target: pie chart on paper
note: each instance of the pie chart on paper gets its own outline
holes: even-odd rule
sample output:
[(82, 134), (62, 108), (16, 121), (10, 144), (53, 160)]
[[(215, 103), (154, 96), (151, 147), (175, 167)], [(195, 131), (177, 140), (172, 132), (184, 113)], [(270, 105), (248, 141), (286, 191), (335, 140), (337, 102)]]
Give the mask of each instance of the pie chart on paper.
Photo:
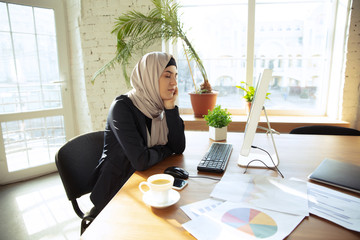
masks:
[(222, 217), (221, 221), (226, 224), (240, 231), (244, 232), (253, 236), (257, 238), (265, 238), (269, 237), (273, 235), (278, 231), (278, 227), (274, 219), (267, 214), (258, 210), (250, 208), (235, 208), (226, 212)]

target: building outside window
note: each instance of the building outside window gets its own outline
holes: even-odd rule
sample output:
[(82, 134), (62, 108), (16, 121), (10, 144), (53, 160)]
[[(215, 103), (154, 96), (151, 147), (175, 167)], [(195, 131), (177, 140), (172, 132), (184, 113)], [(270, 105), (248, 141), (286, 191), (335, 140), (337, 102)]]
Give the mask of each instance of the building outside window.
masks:
[[(188, 29), (188, 37), (203, 60), (211, 84), (214, 90), (219, 92), (217, 103), (237, 113), (244, 109), (244, 102), (242, 98), (242, 91), (234, 87), (244, 81), (255, 86), (259, 75), (265, 67), (273, 70), (273, 79), (269, 87), (270, 99), (265, 102), (267, 109), (274, 110), (278, 113), (289, 115), (307, 114), (318, 115), (326, 115), (326, 105), (329, 92), (330, 71), (342, 71), (342, 66), (331, 66), (333, 56), (336, 15), (337, 6), (345, 1), (327, 0), (308, 0), (304, 1), (276, 0), (251, 0), (201, 1), (179, 0), (182, 7), (182, 20)], [(181, 43), (177, 44), (175, 52), (178, 58), (179, 78), (180, 107), (184, 109), (192, 109), (188, 93), (194, 90), (193, 84)], [(195, 79), (198, 84), (202, 83), (201, 75), (198, 70), (193, 69)], [(249, 53), (253, 56), (253, 62), (248, 62), (252, 57)], [(347, 26), (342, 26), (344, 32)]]

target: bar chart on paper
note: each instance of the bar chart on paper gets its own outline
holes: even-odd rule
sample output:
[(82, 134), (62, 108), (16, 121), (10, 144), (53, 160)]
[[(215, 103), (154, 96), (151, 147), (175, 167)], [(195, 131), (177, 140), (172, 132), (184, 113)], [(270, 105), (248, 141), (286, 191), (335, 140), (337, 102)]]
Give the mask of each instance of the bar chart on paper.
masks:
[(276, 233), (278, 229), (276, 222), (270, 216), (265, 213), (255, 209), (249, 208), (234, 208), (226, 212), (222, 217), (221, 221), (226, 224), (240, 231), (244, 232), (253, 236), (257, 238), (266, 238), (270, 237)]

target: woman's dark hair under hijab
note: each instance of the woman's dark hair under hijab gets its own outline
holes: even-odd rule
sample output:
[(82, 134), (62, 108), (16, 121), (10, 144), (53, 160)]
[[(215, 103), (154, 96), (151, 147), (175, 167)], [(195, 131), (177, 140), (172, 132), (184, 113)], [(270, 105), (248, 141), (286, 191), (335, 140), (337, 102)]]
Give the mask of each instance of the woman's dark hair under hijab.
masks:
[(170, 61), (168, 63), (165, 68), (166, 68), (173, 65), (176, 67), (177, 67), (175, 59), (172, 57), (171, 57)]

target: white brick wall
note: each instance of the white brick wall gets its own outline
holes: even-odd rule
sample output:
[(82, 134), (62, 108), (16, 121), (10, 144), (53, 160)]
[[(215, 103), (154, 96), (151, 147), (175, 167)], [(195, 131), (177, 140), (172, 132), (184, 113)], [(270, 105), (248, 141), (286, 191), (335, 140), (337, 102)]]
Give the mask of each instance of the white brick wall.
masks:
[[(77, 130), (77, 134), (90, 131), (104, 129), (109, 106), (114, 98), (119, 95), (128, 91), (121, 71), (119, 67), (97, 78), (94, 85), (90, 83), (94, 73), (107, 62), (112, 59), (116, 50), (116, 40), (115, 36), (110, 34), (114, 24), (114, 19), (122, 13), (134, 9), (144, 12), (150, 10), (150, 0), (64, 0), (67, 8), (69, 31), (71, 58), (71, 73), (75, 107), (75, 118), (78, 125), (75, 129)], [(343, 104), (342, 119), (350, 122), (352, 127), (356, 127), (360, 130), (360, 108), (359, 104), (360, 64), (360, 1), (354, 0), (348, 44), (347, 62), (347, 66), (345, 70), (345, 80)], [(150, 50), (161, 50), (160, 43), (159, 45)]]
[(146, 0), (108, 0), (104, 1), (92, 0), (65, 0), (67, 7), (71, 53), (72, 83), (74, 94), (76, 121), (79, 125), (77, 127), (77, 133), (81, 133), (96, 130), (103, 130), (105, 126), (109, 106), (115, 97), (129, 90), (125, 84), (123, 75), (119, 67), (97, 78), (94, 84), (91, 83), (92, 75), (106, 63), (112, 59), (116, 50), (116, 37), (111, 34), (114, 24), (114, 19), (123, 12), (133, 9), (144, 11), (149, 9), (150, 1)]
[(350, 26), (349, 31), (346, 68), (345, 71), (345, 81), (343, 93), (342, 120), (349, 121), (352, 127), (360, 130), (360, 64), (360, 0), (353, 0)]
[(74, 107), (74, 114), (75, 126), (74, 127), (76, 135), (80, 133), (91, 131), (93, 129), (89, 109), (87, 102), (87, 99), (85, 82), (83, 81), (84, 77), (84, 64), (82, 56), (79, 24), (80, 12), (81, 6), (80, 1), (73, 0), (65, 1), (65, 6), (67, 11), (68, 33), (69, 40), (70, 60), (71, 77), (70, 81), (72, 86), (73, 99)]

